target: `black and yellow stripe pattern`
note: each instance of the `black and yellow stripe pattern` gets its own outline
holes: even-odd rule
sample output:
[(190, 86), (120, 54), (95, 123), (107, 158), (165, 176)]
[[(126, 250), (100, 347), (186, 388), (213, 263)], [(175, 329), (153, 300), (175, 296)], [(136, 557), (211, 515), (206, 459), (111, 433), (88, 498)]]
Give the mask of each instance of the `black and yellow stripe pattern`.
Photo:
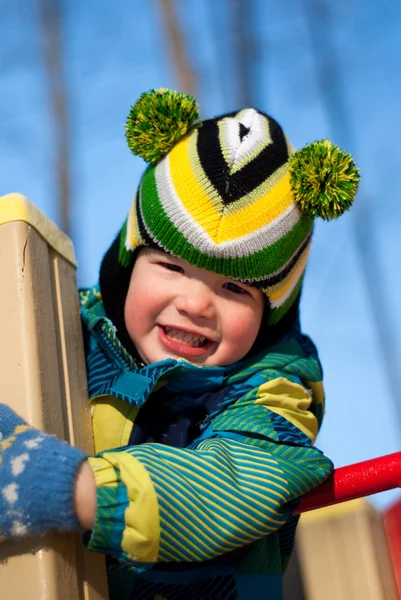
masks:
[(309, 251), (313, 219), (303, 214), (294, 201), (290, 185), (289, 160), (294, 151), (281, 128), (275, 120), (254, 109), (247, 109), (218, 118), (204, 121), (176, 144), (163, 159), (146, 170), (135, 198), (124, 231), (126, 252), (143, 245), (155, 245), (198, 266), (256, 286), (268, 295), (271, 307), (270, 322), (276, 323), (290, 307), (299, 293)]

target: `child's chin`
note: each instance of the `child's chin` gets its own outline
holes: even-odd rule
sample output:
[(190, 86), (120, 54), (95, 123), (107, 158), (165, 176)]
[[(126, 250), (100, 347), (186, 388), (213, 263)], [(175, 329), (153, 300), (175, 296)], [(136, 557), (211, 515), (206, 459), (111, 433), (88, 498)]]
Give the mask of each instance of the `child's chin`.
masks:
[(205, 357), (201, 356), (195, 357), (189, 356), (182, 354), (168, 353), (168, 352), (158, 358), (158, 360), (162, 360), (168, 358), (172, 358), (172, 359), (185, 361), (196, 366), (217, 366), (217, 362), (210, 356)]

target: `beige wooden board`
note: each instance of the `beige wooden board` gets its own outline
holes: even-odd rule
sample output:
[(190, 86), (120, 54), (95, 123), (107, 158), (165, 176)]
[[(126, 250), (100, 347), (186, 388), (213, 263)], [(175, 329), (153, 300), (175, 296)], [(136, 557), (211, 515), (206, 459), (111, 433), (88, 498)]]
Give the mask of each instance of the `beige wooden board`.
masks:
[[(2, 285), (0, 297), (0, 314), (2, 334), (0, 338), (0, 402), (8, 403), (33, 426), (63, 438), (90, 453), (92, 448), (81, 328), (74, 267), (52, 249), (29, 223), (17, 221), (0, 225), (0, 270)], [(7, 541), (0, 544), (0, 587), (2, 600), (19, 600), (26, 597), (32, 600), (99, 600), (108, 598), (103, 556), (91, 554), (84, 549), (79, 534), (55, 534), (15, 542)]]
[(297, 546), (295, 543), (288, 566), (283, 577), (283, 600), (306, 600), (304, 585), (301, 570)]
[(385, 535), (382, 517), (367, 501), (357, 500), (342, 506), (319, 510), (301, 516), (296, 538), (297, 556), (300, 564), (306, 600), (398, 600), (394, 577)]

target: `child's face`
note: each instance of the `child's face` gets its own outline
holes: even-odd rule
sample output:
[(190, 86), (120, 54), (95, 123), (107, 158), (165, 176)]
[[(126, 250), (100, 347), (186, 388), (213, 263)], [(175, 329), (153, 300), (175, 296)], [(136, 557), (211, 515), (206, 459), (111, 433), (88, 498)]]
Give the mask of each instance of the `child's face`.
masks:
[(170, 357), (177, 359), (181, 358), (198, 365), (221, 366), (236, 362), (245, 356), (255, 341), (261, 322), (264, 305), (263, 294), (257, 289), (192, 265), (185, 261), (160, 251), (145, 248), (140, 251), (134, 266), (125, 306), (125, 321), (128, 332), (143, 361), (147, 364)]

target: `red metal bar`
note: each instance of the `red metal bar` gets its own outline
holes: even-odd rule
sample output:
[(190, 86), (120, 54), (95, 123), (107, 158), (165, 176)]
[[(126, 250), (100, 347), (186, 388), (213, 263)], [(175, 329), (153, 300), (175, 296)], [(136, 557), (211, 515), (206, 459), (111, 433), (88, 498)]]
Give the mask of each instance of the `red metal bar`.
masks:
[(304, 512), (384, 491), (396, 488), (401, 486), (401, 452), (395, 453), (343, 467), (337, 468), (325, 482), (303, 496), (297, 509), (297, 513)]

